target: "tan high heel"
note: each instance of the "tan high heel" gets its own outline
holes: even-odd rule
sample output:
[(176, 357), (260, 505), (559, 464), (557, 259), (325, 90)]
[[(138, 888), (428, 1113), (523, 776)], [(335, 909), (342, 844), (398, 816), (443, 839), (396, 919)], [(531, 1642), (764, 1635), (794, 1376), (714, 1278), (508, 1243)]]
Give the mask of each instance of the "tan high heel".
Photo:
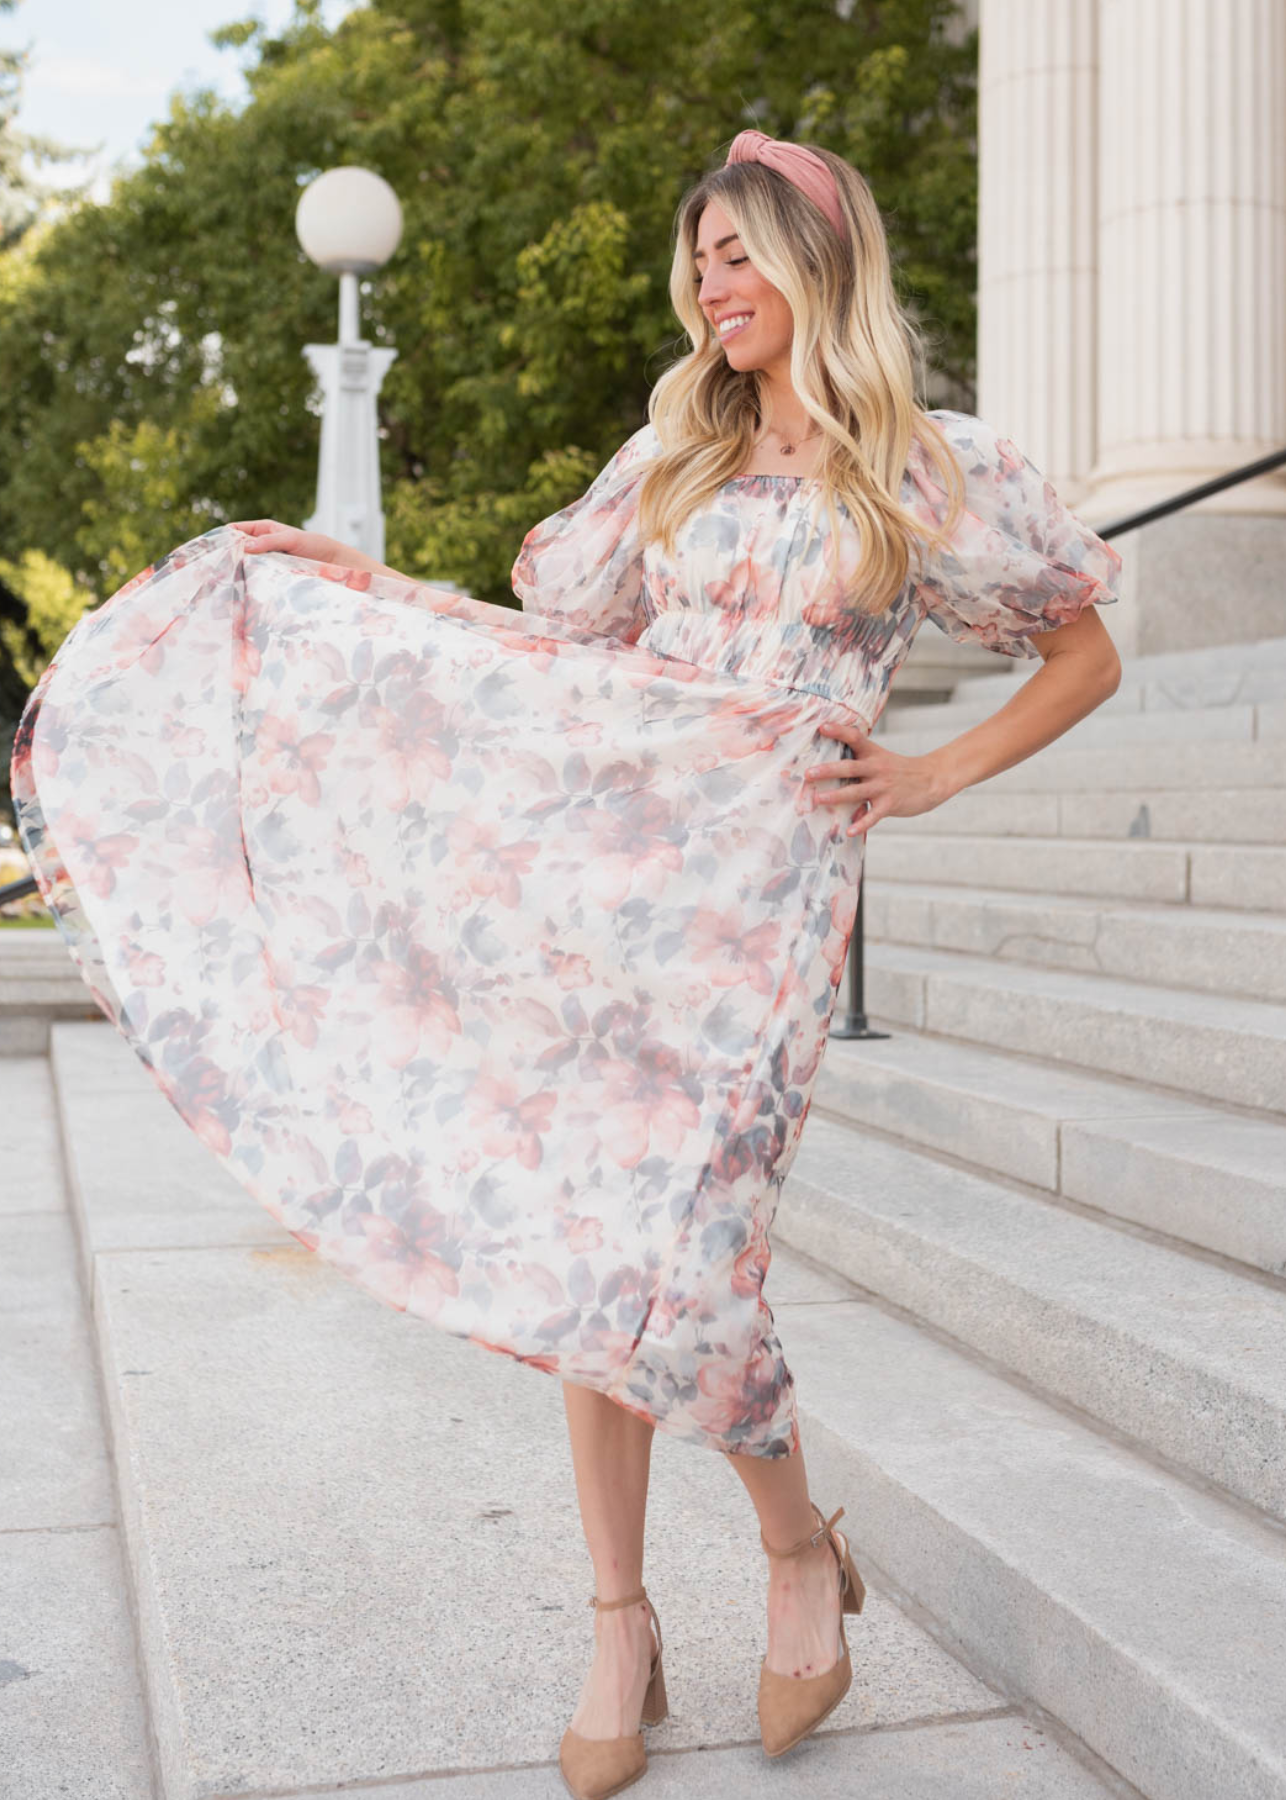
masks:
[(840, 1703), (852, 1682), (852, 1668), (842, 1616), (861, 1612), (866, 1588), (852, 1561), (847, 1539), (832, 1528), (845, 1511), (842, 1507), (827, 1521), (815, 1503), (811, 1503), (820, 1528), (786, 1550), (773, 1549), (760, 1534), (762, 1547), (770, 1557), (789, 1558), (828, 1542), (839, 1565), (841, 1603), (840, 1634), (842, 1653), (834, 1666), (813, 1677), (792, 1677), (767, 1668), (766, 1656), (761, 1664), (758, 1701), (759, 1718), (764, 1751), (771, 1757), (781, 1756), (812, 1732)]
[[(576, 1800), (605, 1800), (641, 1778), (648, 1764), (642, 1731), (609, 1739), (587, 1738), (567, 1727), (560, 1746), (559, 1764), (565, 1783)], [(605, 1602), (592, 1595), (588, 1604), (606, 1612), (644, 1601), (648, 1607), (656, 1639), (649, 1680), (642, 1705), (641, 1724), (656, 1724), (667, 1718), (668, 1704), (662, 1665), (662, 1640), (658, 1616), (644, 1588), (621, 1599)]]

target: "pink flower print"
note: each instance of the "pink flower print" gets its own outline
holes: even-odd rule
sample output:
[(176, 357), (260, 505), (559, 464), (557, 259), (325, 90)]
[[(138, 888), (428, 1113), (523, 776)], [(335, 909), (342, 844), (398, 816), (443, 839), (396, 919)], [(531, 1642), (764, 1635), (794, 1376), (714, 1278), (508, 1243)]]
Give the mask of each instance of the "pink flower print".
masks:
[(370, 965), (381, 984), (371, 1025), (381, 1056), (394, 1068), (402, 1068), (418, 1054), (422, 1041), (430, 1054), (443, 1061), (448, 1056), (451, 1036), (461, 1031), (461, 1021), (455, 1005), (455, 992), (444, 981), (438, 958), (412, 941), (406, 963), (380, 959)]
[(1023, 474), (1026, 466), (1026, 459), (1013, 441), (1008, 438), (997, 435), (994, 440), (998, 461), (997, 485), (1001, 486), (1006, 481)]
[(705, 678), (708, 671), (696, 665), (671, 658), (661, 653), (653, 654), (640, 644), (626, 666), (624, 673), (629, 685), (635, 688), (646, 688), (659, 678), (677, 682), (693, 682)]
[(603, 726), (597, 721), (584, 720), (570, 726), (565, 734), (568, 744), (596, 746), (601, 742), (603, 734)]
[(726, 580), (707, 581), (704, 585), (705, 598), (711, 606), (725, 612), (736, 612), (747, 618), (776, 616), (781, 596), (781, 579), (766, 562), (748, 555), (732, 567)]
[(398, 1221), (373, 1211), (359, 1216), (364, 1245), (360, 1253), (355, 1247), (350, 1254), (364, 1284), (394, 1308), (404, 1311), (413, 1304), (415, 1311), (430, 1319), (437, 1315), (445, 1299), (459, 1294), (459, 1280), (454, 1270), (420, 1242), (420, 1232), (406, 1230)]
[[(205, 827), (192, 825), (172, 829), (171, 841), (180, 843), (183, 849), (174, 856), (175, 874), (172, 893), (174, 903), (185, 918), (196, 924), (208, 924), (214, 917), (235, 918), (251, 903), (250, 885), (239, 837), (226, 830), (217, 833)], [(235, 832), (236, 820), (230, 822)]]
[(732, 1291), (743, 1298), (752, 1298), (760, 1294), (770, 1265), (770, 1251), (765, 1233), (757, 1221), (750, 1240), (735, 1259), (731, 1280)]
[(339, 1104), (337, 1110), (337, 1124), (340, 1131), (346, 1136), (356, 1136), (370, 1133), (374, 1128), (374, 1122), (368, 1107), (361, 1103), (347, 1098)]
[(379, 751), (376, 774), (381, 800), (390, 811), (401, 811), (411, 799), (425, 801), (436, 781), (450, 777), (453, 762), (441, 742), (448, 733), (444, 708), (426, 697), (416, 701), (410, 697), (404, 707), (377, 705), (370, 715), (379, 727)]
[(640, 790), (631, 795), (620, 813), (598, 808), (589, 821), (592, 850), (585, 873), (585, 890), (596, 904), (613, 911), (638, 887), (646, 897), (656, 897), (663, 890), (668, 875), (683, 868), (682, 849), (668, 838), (673, 826), (671, 810), (664, 797)]
[(547, 968), (551, 969), (561, 991), (570, 991), (590, 985), (593, 978), (588, 958), (580, 953), (564, 952), (548, 943), (542, 943), (540, 947)]
[(188, 725), (179, 716), (171, 714), (166, 719), (161, 734), (168, 753), (176, 758), (197, 757), (204, 755), (207, 743), (206, 733), (198, 727)]
[(766, 706), (761, 700), (737, 696), (722, 701), (711, 708), (707, 724), (707, 735), (710, 746), (723, 761), (735, 760), (772, 749), (783, 734), (799, 726), (798, 706)]
[(261, 717), (255, 736), (258, 758), (265, 767), (272, 792), (279, 794), (297, 793), (301, 800), (310, 805), (317, 805), (321, 792), (317, 772), (325, 768), (328, 755), (336, 742), (332, 734), (312, 733), (301, 737), (297, 714), (278, 715), (268, 712)]
[(344, 879), (350, 887), (355, 888), (370, 885), (372, 879), (368, 862), (365, 856), (359, 853), (353, 853), (341, 847), (339, 851), (340, 865)]
[(168, 633), (181, 631), (186, 623), (186, 615), (180, 614), (166, 621), (138, 611), (130, 611), (117, 619), (117, 628), (112, 644), (112, 665), (118, 669), (124, 669), (136, 662), (150, 675), (158, 674), (163, 667), (165, 654), (163, 640)]
[(647, 1334), (649, 1338), (667, 1339), (672, 1335), (676, 1326), (682, 1325), (684, 1321), (698, 1316), (703, 1309), (703, 1303), (698, 1296), (690, 1292), (682, 1294), (671, 1287), (656, 1295), (647, 1317)]
[(762, 1341), (753, 1356), (743, 1364), (730, 1357), (703, 1361), (697, 1375), (697, 1386), (703, 1398), (693, 1407), (693, 1415), (702, 1425), (723, 1435), (736, 1427), (770, 1420), (781, 1404), (782, 1395), (777, 1360)]
[(226, 1076), (205, 1057), (195, 1056), (185, 1061), (176, 1077), (153, 1065), (153, 1074), (163, 1092), (203, 1143), (218, 1155), (227, 1156), (232, 1149), (232, 1139), (226, 1126), (216, 1110), (227, 1102)]
[(548, 1304), (558, 1307), (565, 1305), (567, 1297), (562, 1283), (556, 1274), (542, 1263), (523, 1263), (519, 1265), (511, 1265), (521, 1277), (525, 1285)]
[(745, 1417), (747, 1398), (745, 1368), (733, 1357), (703, 1360), (697, 1372), (697, 1386), (701, 1397), (692, 1407), (693, 1418), (705, 1429), (723, 1437)]
[(469, 1092), (473, 1110), (471, 1124), (480, 1128), (480, 1147), (486, 1154), (503, 1158), (514, 1157), (523, 1168), (534, 1169), (540, 1165), (543, 1153), (539, 1134), (550, 1129), (557, 1096), (552, 1091), (540, 1090), (520, 1099), (516, 1082), (509, 1078), (479, 1074)]
[(506, 629), (503, 625), (495, 629), (495, 638), (505, 648), (519, 652), (527, 658), (531, 667), (542, 673), (548, 672), (564, 647), (558, 639), (540, 635), (517, 628)]
[(357, 625), (360, 635), (364, 638), (386, 637), (395, 632), (397, 628), (395, 620), (387, 613), (366, 609), (359, 616)]
[(343, 565), (320, 562), (314, 564), (315, 572), (323, 578), (346, 586), (357, 591), (368, 591), (370, 586), (371, 571), (356, 569)]
[(687, 1132), (700, 1124), (700, 1107), (682, 1084), (683, 1065), (678, 1053), (658, 1040), (646, 1039), (635, 1048), (630, 1059), (610, 1058), (598, 1066), (605, 1087), (602, 1098), (604, 1134), (610, 1153), (622, 1168), (636, 1168), (654, 1144), (666, 1155), (676, 1155)]
[(567, 1231), (566, 1239), (569, 1251), (578, 1255), (601, 1248), (603, 1243), (603, 1230), (601, 1220), (595, 1217), (583, 1216), (572, 1222)]
[(716, 987), (730, 987), (746, 981), (756, 993), (771, 994), (774, 984), (771, 959), (776, 953), (781, 928), (777, 922), (769, 920), (751, 929), (747, 929), (740, 906), (734, 906), (724, 911), (699, 907), (688, 928), (688, 941), (696, 960), (711, 962), (709, 978)]
[(304, 1048), (311, 1048), (316, 1044), (318, 1036), (318, 1021), (328, 1004), (329, 992), (320, 986), (294, 983), (292, 971), (283, 959), (275, 957), (265, 948), (264, 961), (271, 985), (271, 993), (275, 1015), (280, 1025)]
[(817, 575), (818, 587), (801, 610), (801, 616), (810, 626), (835, 627), (854, 618), (854, 586), (862, 551), (862, 540), (855, 531), (842, 531), (837, 541), (833, 534), (828, 539)]
[(538, 843), (533, 839), (502, 846), (498, 844), (499, 826), (483, 825), (458, 813), (448, 828), (447, 837), (458, 866), (468, 867), (469, 892), (476, 897), (494, 897), (503, 905), (515, 907), (519, 904), (522, 890), (518, 875), (529, 873), (538, 852)]
[(110, 896), (116, 888), (116, 870), (126, 868), (140, 841), (135, 835), (123, 833), (101, 834), (91, 819), (67, 806), (59, 815), (58, 845), (75, 883), (102, 899)]
[(121, 957), (127, 969), (130, 979), (136, 987), (156, 987), (163, 984), (165, 977), (165, 962), (156, 952), (143, 951), (122, 935), (119, 940)]
[(412, 1265), (407, 1300), (408, 1307), (417, 1315), (431, 1320), (438, 1316), (445, 1301), (457, 1297), (460, 1291), (460, 1283), (456, 1272), (444, 1261), (427, 1251), (419, 1251)]

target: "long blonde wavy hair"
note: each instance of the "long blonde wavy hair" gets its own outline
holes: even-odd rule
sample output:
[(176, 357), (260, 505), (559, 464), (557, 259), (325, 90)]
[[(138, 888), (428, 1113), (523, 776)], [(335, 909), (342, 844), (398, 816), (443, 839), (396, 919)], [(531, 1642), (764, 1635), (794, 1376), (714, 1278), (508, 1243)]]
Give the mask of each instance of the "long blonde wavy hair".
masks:
[[(737, 162), (708, 173), (682, 198), (676, 216), (670, 300), (694, 348), (662, 374), (649, 398), (648, 415), (663, 449), (648, 465), (639, 490), (639, 532), (673, 552), (678, 527), (749, 461), (756, 433), (766, 420), (760, 371), (732, 367), (698, 301), (695, 253), (700, 215), (712, 200), (727, 213), (757, 271), (783, 294), (793, 318), (790, 382), (822, 439), (813, 474), (837, 551), (841, 500), (857, 528), (860, 555), (845, 599), (861, 612), (877, 614), (891, 604), (909, 576), (911, 555), (927, 541), (944, 542), (964, 501), (960, 467), (939, 427), (915, 401), (916, 377), (924, 362), (923, 342), (895, 294), (883, 221), (865, 178), (837, 154), (810, 143), (834, 174), (849, 236), (844, 242), (822, 212), (790, 182), (758, 162)], [(913, 439), (919, 441), (939, 472), (949, 503), (946, 516), (929, 529), (908, 512), (898, 498)]]

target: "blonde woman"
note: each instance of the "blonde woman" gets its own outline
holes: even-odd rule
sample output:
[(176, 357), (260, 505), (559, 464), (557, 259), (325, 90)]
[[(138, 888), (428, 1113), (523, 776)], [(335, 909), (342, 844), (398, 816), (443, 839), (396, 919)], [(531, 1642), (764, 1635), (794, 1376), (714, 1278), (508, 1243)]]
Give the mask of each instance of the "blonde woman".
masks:
[[(417, 584), (347, 547), (266, 519), (223, 528), (170, 553), (74, 630), (30, 701), (15, 746), (13, 786), (27, 854), (93, 992), (189, 1125), (290, 1232), (384, 1301), (561, 1379), (580, 1507), (595, 1583), (595, 1650), (559, 1759), (577, 1800), (617, 1793), (646, 1769), (641, 1723), (666, 1716), (659, 1622), (642, 1580), (649, 1459), (656, 1429), (724, 1454), (749, 1493), (768, 1560), (768, 1607), (758, 1706), (765, 1752), (783, 1754), (833, 1711), (852, 1681), (843, 1619), (864, 1597), (847, 1540), (810, 1496), (789, 1362), (762, 1292), (778, 1195), (800, 1138), (851, 934), (867, 832), (886, 817), (921, 814), (1047, 745), (1114, 691), (1120, 664), (1094, 606), (1113, 602), (1120, 557), (1074, 517), (1019, 449), (974, 416), (916, 404), (917, 337), (895, 298), (882, 222), (865, 180), (836, 154), (746, 131), (680, 204), (670, 293), (692, 347), (657, 383), (647, 417), (581, 497), (528, 532), (512, 572), (522, 614)], [(903, 755), (871, 739), (895, 673), (926, 618), (950, 634), (1045, 664), (993, 717), (927, 755)]]

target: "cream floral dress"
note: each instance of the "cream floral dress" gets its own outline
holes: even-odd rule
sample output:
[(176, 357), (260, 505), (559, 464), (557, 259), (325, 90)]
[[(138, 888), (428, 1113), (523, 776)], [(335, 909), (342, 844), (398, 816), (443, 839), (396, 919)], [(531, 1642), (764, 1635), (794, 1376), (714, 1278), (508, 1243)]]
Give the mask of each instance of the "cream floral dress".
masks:
[[(12, 778), (21, 835), (46, 900), (96, 999), (193, 1132), (284, 1228), (386, 1304), (612, 1399), (678, 1437), (731, 1452), (782, 1457), (798, 1448), (794, 1382), (762, 1290), (775, 1208), (807, 1114), (854, 920), (865, 839), (845, 836), (848, 810), (816, 804), (804, 771), (837, 755), (824, 721), (873, 726), (917, 630), (927, 617), (953, 637), (1034, 658), (1031, 637), (1114, 599), (1120, 557), (1074, 517), (1016, 447), (969, 414), (937, 410), (966, 478), (968, 509), (946, 553), (873, 619), (843, 605), (808, 515), (807, 477), (737, 477), (683, 527), (672, 557), (639, 543), (635, 508), (654, 429), (635, 431), (580, 498), (527, 533), (512, 574), (522, 613), (390, 578), (245, 549), (230, 526), (176, 548), (75, 626), (29, 700), (14, 746)], [(945, 500), (916, 452), (903, 497), (926, 521), (941, 518)], [(844, 567), (857, 551), (844, 513)]]

